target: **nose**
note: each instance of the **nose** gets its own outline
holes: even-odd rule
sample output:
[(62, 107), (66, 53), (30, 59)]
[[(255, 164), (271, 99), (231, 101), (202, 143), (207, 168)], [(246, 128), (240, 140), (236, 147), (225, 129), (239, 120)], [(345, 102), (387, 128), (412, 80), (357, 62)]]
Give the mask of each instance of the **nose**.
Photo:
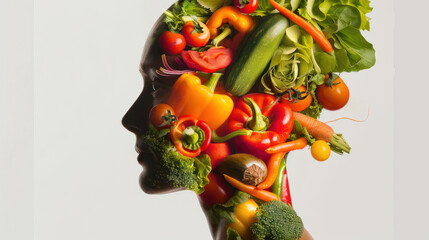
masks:
[(145, 84), (144, 89), (140, 95), (125, 115), (122, 120), (122, 125), (128, 130), (136, 134), (137, 135), (142, 133), (148, 129), (149, 125), (149, 113), (153, 105), (153, 97), (151, 89)]

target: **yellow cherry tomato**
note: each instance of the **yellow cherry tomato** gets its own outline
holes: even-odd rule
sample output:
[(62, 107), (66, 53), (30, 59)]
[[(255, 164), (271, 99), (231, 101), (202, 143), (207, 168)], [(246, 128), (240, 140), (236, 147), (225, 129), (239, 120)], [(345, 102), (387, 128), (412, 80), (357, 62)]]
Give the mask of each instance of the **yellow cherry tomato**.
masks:
[(328, 159), (330, 155), (331, 151), (330, 147), (326, 141), (320, 140), (318, 140), (314, 142), (311, 147), (311, 153), (314, 159), (318, 161), (324, 161)]

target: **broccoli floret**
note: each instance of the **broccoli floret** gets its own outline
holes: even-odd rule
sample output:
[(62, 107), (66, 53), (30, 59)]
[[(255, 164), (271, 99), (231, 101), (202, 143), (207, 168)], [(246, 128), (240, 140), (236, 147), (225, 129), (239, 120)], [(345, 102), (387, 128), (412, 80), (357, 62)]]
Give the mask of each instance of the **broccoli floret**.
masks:
[(210, 157), (205, 154), (201, 155), (196, 158), (190, 158), (182, 155), (177, 151), (172, 143), (165, 137), (160, 137), (155, 131), (150, 131), (142, 137), (143, 143), (150, 147), (157, 157), (160, 166), (151, 172), (149, 180), (152, 186), (161, 188), (167, 184), (170, 186), (177, 188), (186, 188), (200, 194), (204, 191), (204, 186), (209, 183), (208, 176), (211, 170), (211, 166)]
[(250, 229), (252, 233), (252, 238), (258, 240), (296, 240), (300, 238), (302, 234), (304, 229), (302, 220), (290, 206), (280, 201), (270, 201), (260, 205), (257, 211), (256, 216), (257, 221), (251, 225)]

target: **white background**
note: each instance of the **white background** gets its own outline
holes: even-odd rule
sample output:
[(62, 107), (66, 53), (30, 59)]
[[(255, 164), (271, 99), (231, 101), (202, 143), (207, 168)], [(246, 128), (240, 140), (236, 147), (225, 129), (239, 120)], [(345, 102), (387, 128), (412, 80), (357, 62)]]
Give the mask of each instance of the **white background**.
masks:
[[(140, 170), (133, 148), (135, 138), (120, 125), (121, 118), (142, 89), (142, 80), (137, 68), (146, 37), (152, 25), (158, 17), (173, 1), (143, 1), (85, 0), (67, 1), (38, 0), (32, 1), (1, 2), (0, 9), (0, 202), (0, 239), (36, 239), (40, 240), (97, 239), (210, 239), (206, 222), (193, 193), (186, 192), (157, 196), (146, 195), (139, 189), (137, 181)], [(427, 136), (425, 94), (427, 87), (426, 62), (428, 34), (417, 26), (424, 24), (425, 8), (415, 0), (396, 4), (396, 19), (394, 15), (393, 1), (378, 1), (372, 3), (373, 8), (371, 32), (364, 35), (377, 49), (377, 65), (372, 69), (342, 76), (351, 90), (350, 104), (340, 112), (325, 112), (322, 117), (324, 121), (343, 116), (364, 120), (370, 114), (366, 122), (358, 123), (343, 120), (331, 124), (335, 130), (344, 134), (352, 147), (352, 154), (340, 157), (334, 155), (325, 163), (314, 162), (307, 150), (291, 154), (288, 163), (294, 206), (315, 238), (320, 240), (361, 239), (425, 239), (424, 230), (428, 212), (427, 203), (428, 158), (425, 154)]]

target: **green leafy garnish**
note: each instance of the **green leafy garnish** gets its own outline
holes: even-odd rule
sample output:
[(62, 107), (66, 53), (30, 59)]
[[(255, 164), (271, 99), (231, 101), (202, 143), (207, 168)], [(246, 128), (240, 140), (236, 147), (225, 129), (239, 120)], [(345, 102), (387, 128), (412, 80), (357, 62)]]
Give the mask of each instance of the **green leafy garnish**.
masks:
[(210, 222), (215, 224), (219, 222), (221, 219), (225, 219), (227, 224), (233, 223), (234, 221), (233, 213), (236, 206), (247, 201), (250, 197), (250, 195), (246, 193), (240, 191), (236, 191), (235, 193), (226, 203), (222, 204), (216, 204), (212, 206), (209, 211), (209, 218)]
[(170, 9), (164, 12), (164, 17), (163, 21), (167, 24), (169, 30), (173, 32), (181, 32), (182, 29), (187, 19), (192, 20), (192, 17), (196, 17), (198, 20), (205, 19), (211, 16), (212, 13), (210, 9), (206, 8), (199, 4), (197, 0), (181, 0), (173, 4)]
[(227, 240), (242, 240), (242, 239), (238, 232), (235, 230), (231, 228), (228, 228), (227, 231)]

